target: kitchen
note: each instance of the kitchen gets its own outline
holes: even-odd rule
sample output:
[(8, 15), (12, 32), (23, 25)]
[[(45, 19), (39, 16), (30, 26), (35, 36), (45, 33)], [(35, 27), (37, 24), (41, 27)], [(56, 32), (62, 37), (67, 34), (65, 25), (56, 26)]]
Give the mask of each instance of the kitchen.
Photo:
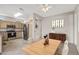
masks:
[[(23, 34), (24, 28), (23, 30), (24, 26), (24, 23), (18, 21), (14, 21), (4, 20), (0, 20), (0, 53), (1, 53), (6, 50), (2, 47), (5, 46), (9, 43), (7, 42), (11, 40), (23, 39)], [(12, 18), (10, 18), (10, 19), (14, 19)], [(9, 19), (9, 16), (8, 18)], [(7, 18), (6, 18), (6, 19), (7, 19)]]

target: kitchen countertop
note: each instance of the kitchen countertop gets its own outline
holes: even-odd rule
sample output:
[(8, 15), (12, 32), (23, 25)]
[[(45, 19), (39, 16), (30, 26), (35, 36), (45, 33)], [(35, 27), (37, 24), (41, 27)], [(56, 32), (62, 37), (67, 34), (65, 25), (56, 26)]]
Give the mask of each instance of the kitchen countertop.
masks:
[(14, 30), (18, 32), (22, 32), (24, 30), (20, 29), (0, 29), (0, 32), (5, 32), (10, 30)]

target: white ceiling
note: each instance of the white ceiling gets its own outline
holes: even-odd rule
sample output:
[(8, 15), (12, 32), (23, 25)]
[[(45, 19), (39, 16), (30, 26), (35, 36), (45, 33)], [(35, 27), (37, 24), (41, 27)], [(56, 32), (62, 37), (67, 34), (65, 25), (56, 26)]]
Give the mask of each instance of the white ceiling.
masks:
[[(8, 4), (0, 4), (0, 15), (8, 16), (13, 17), (14, 17), (14, 14), (18, 12), (24, 13), (22, 14), (24, 15), (17, 18), (29, 19), (27, 18), (30, 17), (33, 13), (37, 13), (39, 15), (44, 17), (54, 15), (63, 13), (71, 11), (73, 11), (77, 5), (75, 4), (53, 4), (49, 5), (49, 6), (53, 7), (49, 9), (47, 13), (43, 13), (41, 10), (41, 5), (37, 4), (10, 4), (12, 5)], [(25, 9), (24, 10), (23, 12), (23, 10), (19, 10), (19, 8)]]

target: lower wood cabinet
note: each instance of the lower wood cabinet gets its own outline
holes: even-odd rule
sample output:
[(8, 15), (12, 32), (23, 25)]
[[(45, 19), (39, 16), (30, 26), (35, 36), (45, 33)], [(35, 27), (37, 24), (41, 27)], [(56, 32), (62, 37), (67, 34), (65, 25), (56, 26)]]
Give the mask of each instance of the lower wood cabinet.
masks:
[(0, 35), (0, 55), (2, 52), (2, 35)]
[(21, 36), (23, 36), (22, 32), (16, 32), (16, 38), (24, 38)]

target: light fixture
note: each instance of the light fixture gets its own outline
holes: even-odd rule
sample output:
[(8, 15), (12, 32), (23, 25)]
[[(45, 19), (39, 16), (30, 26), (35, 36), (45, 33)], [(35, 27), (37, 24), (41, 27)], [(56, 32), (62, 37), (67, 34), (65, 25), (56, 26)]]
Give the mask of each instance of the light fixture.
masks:
[(47, 4), (42, 4), (42, 11), (46, 13), (49, 9), (50, 8), (52, 7)]
[(14, 15), (15, 18), (20, 16), (23, 15), (22, 13), (18, 12)]

